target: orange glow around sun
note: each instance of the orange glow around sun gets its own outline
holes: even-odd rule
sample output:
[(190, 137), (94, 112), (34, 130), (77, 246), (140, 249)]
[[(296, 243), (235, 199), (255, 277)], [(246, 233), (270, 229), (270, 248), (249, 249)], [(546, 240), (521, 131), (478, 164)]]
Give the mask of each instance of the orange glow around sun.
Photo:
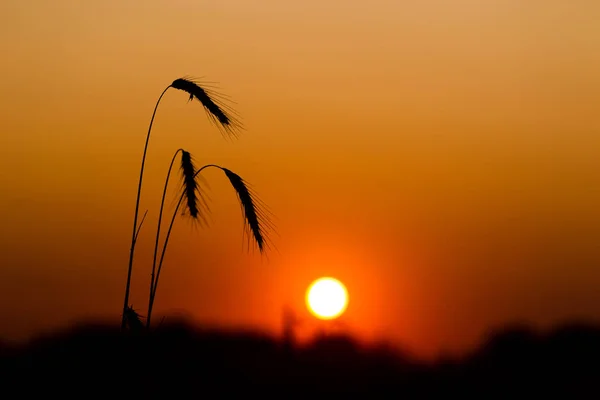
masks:
[(306, 301), (308, 309), (319, 319), (328, 320), (337, 318), (346, 310), (348, 303), (348, 292), (344, 285), (337, 279), (329, 277), (325, 277), (315, 280), (309, 287), (306, 296)]

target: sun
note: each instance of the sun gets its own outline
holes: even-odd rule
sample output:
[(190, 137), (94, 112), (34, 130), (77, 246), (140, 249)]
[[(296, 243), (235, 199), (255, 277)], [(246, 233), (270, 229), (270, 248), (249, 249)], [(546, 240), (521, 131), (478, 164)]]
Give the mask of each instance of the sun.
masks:
[(343, 314), (347, 307), (348, 303), (348, 293), (346, 287), (337, 279), (329, 277), (322, 277), (313, 282), (309, 287), (306, 294), (306, 301), (308, 309), (319, 319), (328, 320), (334, 319)]

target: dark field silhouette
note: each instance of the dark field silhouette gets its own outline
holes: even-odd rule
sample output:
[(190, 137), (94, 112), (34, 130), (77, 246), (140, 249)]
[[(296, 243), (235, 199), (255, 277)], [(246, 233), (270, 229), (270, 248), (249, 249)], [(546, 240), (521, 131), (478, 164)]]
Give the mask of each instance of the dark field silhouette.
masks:
[(350, 337), (338, 336), (321, 337), (302, 347), (291, 346), (273, 337), (253, 332), (210, 330), (179, 322), (161, 325), (151, 332), (122, 332), (115, 326), (87, 324), (78, 326), (16, 346), (0, 345), (2, 393), (13, 393), (6, 398), (21, 398), (28, 395), (56, 395), (86, 398), (101, 396), (143, 396), (169, 398), (197, 397), (212, 398), (264, 397), (273, 398), (332, 397), (375, 398), (443, 398), (456, 394), (463, 395), (472, 394), (489, 398), (527, 398), (558, 394), (564, 398), (600, 398), (600, 327), (574, 323), (543, 334), (518, 325), (489, 336), (482, 346), (463, 358), (426, 363), (409, 357), (382, 345), (360, 345)]

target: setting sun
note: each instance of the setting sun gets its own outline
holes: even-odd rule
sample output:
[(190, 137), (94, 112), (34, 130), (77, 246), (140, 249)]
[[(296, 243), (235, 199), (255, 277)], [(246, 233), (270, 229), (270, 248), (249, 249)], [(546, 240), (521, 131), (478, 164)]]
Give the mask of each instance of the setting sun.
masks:
[(348, 293), (345, 287), (339, 280), (328, 277), (316, 279), (308, 288), (306, 296), (307, 307), (317, 318), (327, 320), (337, 318), (346, 310), (348, 303)]

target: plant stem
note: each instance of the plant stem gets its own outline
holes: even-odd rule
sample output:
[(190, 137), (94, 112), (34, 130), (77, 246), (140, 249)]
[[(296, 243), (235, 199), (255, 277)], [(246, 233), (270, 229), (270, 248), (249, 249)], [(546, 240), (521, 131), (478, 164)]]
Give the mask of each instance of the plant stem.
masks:
[(142, 227), (144, 221), (148, 211), (147, 209), (144, 214), (136, 232), (135, 239), (137, 242), (137, 238), (139, 235), (139, 233)]
[(137, 229), (137, 222), (141, 192), (143, 175), (145, 162), (149, 141), (151, 130), (158, 106), (162, 98), (171, 85), (164, 89), (155, 106), (149, 126), (142, 158), (137, 194), (136, 204), (134, 218), (132, 238), (129, 259), (127, 278), (125, 292), (122, 319), (121, 330), (124, 330), (126, 326), (126, 319), (125, 315), (128, 307), (131, 278), (135, 246), (137, 239), (136, 231)]
[(151, 320), (152, 302), (152, 296), (154, 285), (155, 277), (156, 263), (159, 241), (161, 224), (164, 206), (165, 199), (167, 191), (169, 180), (173, 165), (178, 154), (184, 150), (180, 148), (175, 153), (172, 158), (167, 174), (162, 197), (159, 214), (158, 220), (158, 224), (156, 236), (151, 275), (150, 289), (149, 293), (150, 293), (149, 299), (148, 310), (146, 321), (146, 328), (149, 329)]
[[(153, 288), (150, 295), (149, 308), (147, 318), (150, 321), (151, 313), (154, 301), (161, 270), (169, 238), (180, 206), (184, 197), (184, 193), (182, 193), (177, 204), (176, 208), (174, 212), (166, 235), (161, 254), (161, 256), (155, 278)], [(195, 173), (194, 178), (205, 169), (209, 167), (213, 167), (221, 169), (219, 165), (209, 164), (202, 167)]]

